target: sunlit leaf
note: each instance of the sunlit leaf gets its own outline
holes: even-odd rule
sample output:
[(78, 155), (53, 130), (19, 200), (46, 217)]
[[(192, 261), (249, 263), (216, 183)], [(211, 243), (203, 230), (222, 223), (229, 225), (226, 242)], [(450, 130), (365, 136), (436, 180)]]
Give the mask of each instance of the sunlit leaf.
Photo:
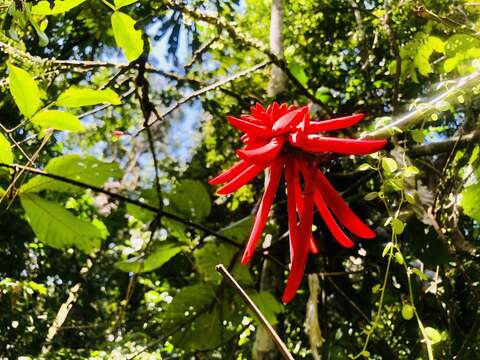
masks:
[(31, 13), (35, 15), (54, 15), (64, 13), (72, 9), (77, 6), (86, 1), (87, 0), (55, 0), (53, 8), (50, 7), (50, 1), (42, 0), (32, 7)]
[(73, 132), (80, 132), (84, 131), (84, 127), (80, 121), (75, 115), (57, 110), (48, 110), (39, 112), (31, 118), (32, 123), (39, 126), (43, 129), (47, 129), (49, 128), (57, 130), (61, 130)]
[(11, 164), (14, 162), (14, 157), (10, 143), (5, 136), (1, 133), (0, 134), (0, 163)]
[(98, 90), (87, 88), (79, 88), (73, 87), (68, 89), (57, 98), (56, 105), (64, 107), (74, 107), (89, 106), (101, 104), (107, 104), (118, 105), (122, 103), (118, 95), (112, 90), (108, 88), (104, 90)]
[(180, 252), (182, 251), (182, 247), (175, 243), (165, 242), (159, 244), (146, 256), (142, 255), (118, 262), (114, 265), (119, 269), (126, 272), (143, 273), (155, 270), (159, 268)]
[(143, 42), (141, 30), (137, 30), (135, 27), (135, 21), (128, 15), (118, 11), (112, 13), (111, 22), (115, 40), (117, 44), (124, 52), (127, 59), (131, 62), (137, 59), (143, 53)]
[[(68, 154), (52, 159), (43, 170), (48, 173), (61, 176), (65, 178), (78, 181), (90, 185), (97, 186), (101, 186), (110, 178), (116, 178), (120, 177), (122, 173), (117, 163), (110, 163), (102, 162), (91, 156), (87, 156), (83, 157), (77, 154)], [(67, 192), (81, 190), (81, 188), (72, 184), (40, 175), (36, 175), (20, 187), (20, 192), (38, 192), (43, 190), (47, 190)]]
[(20, 111), (26, 118), (30, 118), (39, 108), (41, 104), (40, 93), (37, 84), (29, 73), (20, 68), (10, 64), (9, 69), (10, 73), (9, 78), (10, 91)]
[(99, 248), (102, 240), (102, 234), (100, 230), (90, 222), (77, 218), (63, 207), (55, 202), (48, 201), (36, 195), (29, 193), (22, 193), (20, 197), (21, 202), (33, 231), (39, 240), (49, 246), (60, 249), (75, 247), (87, 253)]

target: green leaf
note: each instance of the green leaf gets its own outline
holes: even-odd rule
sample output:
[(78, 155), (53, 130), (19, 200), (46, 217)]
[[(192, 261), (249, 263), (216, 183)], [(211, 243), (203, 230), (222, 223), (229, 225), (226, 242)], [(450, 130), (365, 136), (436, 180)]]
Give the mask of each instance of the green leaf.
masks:
[(451, 106), (450, 103), (444, 100), (439, 100), (435, 105), (436, 110), (443, 112), (447, 111), (449, 110)]
[(367, 201), (371, 201), (377, 198), (378, 196), (378, 192), (371, 192), (367, 193), (364, 197), (364, 200)]
[(56, 0), (52, 9), (49, 2), (50, 1), (42, 0), (32, 7), (31, 13), (35, 15), (54, 15), (64, 13), (72, 9), (77, 6), (86, 1), (87, 0)]
[(122, 103), (118, 95), (112, 90), (108, 88), (103, 90), (98, 90), (87, 88), (79, 88), (73, 87), (68, 89), (63, 93), (59, 97), (56, 101), (56, 105), (64, 107), (76, 107), (89, 106), (101, 104), (107, 104), (118, 105)]
[(401, 252), (396, 252), (395, 255), (395, 259), (398, 264), (403, 265), (405, 261), (404, 260), (403, 256)]
[(403, 171), (403, 175), (406, 177), (410, 177), (418, 174), (419, 173), (419, 169), (417, 167), (413, 166), (407, 166)]
[(248, 216), (235, 222), (220, 230), (219, 233), (227, 237), (240, 243), (243, 243), (248, 237), (252, 228), (253, 224), (253, 216)]
[(220, 275), (215, 270), (216, 265), (221, 264), (229, 264), (235, 254), (238, 250), (226, 244), (220, 244), (214, 241), (212, 241), (205, 244), (205, 245), (194, 252), (195, 266), (198, 272), (201, 274), (205, 281), (213, 282), (219, 284), (222, 279)]
[(382, 253), (382, 257), (385, 257), (390, 251), (393, 246), (393, 243), (392, 242), (388, 242), (385, 246)]
[(112, 13), (111, 22), (115, 40), (118, 47), (122, 48), (128, 61), (131, 62), (137, 59), (143, 53), (143, 42), (141, 30), (135, 29), (135, 21), (128, 15), (118, 11)]
[(414, 141), (418, 143), (422, 143), (425, 137), (424, 131), (420, 129), (415, 129), (411, 131), (411, 136)]
[(99, 248), (101, 243), (102, 235), (101, 231), (94, 225), (90, 222), (78, 218), (57, 203), (52, 202), (30, 193), (24, 193), (20, 195), (20, 199), (30, 224), (38, 240), (52, 247), (59, 249), (68, 248), (74, 246), (87, 253)]
[(85, 130), (81, 122), (75, 115), (57, 110), (48, 110), (37, 113), (32, 119), (32, 123), (39, 126), (43, 129), (51, 129), (68, 131), (75, 132), (81, 132)]
[(427, 336), (433, 345), (434, 344), (442, 341), (442, 337), (439, 331), (431, 327), (425, 327), (425, 329), (424, 329)]
[(10, 91), (14, 99), (14, 100), (20, 111), (26, 118), (30, 118), (39, 108), (41, 104), (40, 93), (37, 84), (29, 73), (22, 69), (10, 64), (9, 67), (9, 77)]
[(165, 198), (169, 200), (170, 203), (168, 208), (172, 210), (175, 213), (183, 215), (195, 221), (199, 221), (204, 219), (211, 213), (211, 202), (210, 197), (203, 183), (195, 180), (186, 179), (181, 181), (173, 188), (171, 192), (165, 195)]
[(295, 62), (294, 62), (290, 64), (289, 68), (291, 72), (303, 86), (307, 85), (309, 79), (301, 65)]
[(362, 171), (371, 170), (369, 169), (374, 169), (371, 165), (367, 163), (364, 163), (360, 165), (357, 169), (357, 170)]
[(142, 255), (115, 263), (115, 266), (119, 269), (126, 272), (143, 273), (155, 270), (161, 267), (177, 254), (182, 251), (182, 247), (175, 243), (167, 242), (162, 242), (157, 245), (151, 253), (146, 256)]
[(396, 171), (398, 167), (398, 165), (396, 161), (392, 158), (384, 157), (386, 158), (382, 158), (382, 166), (386, 173), (392, 173)]
[(411, 320), (414, 316), (414, 309), (412, 305), (404, 303), (406, 304), (403, 304), (401, 312), (402, 316), (405, 320)]
[(121, 9), (120, 8), (134, 3), (138, 1), (139, 0), (114, 0), (114, 3), (117, 9)]
[(405, 225), (400, 219), (396, 218), (392, 220), (391, 225), (392, 228), (395, 234), (399, 235), (403, 233), (405, 226)]
[[(227, 302), (225, 298), (219, 306), (214, 287), (210, 285), (199, 284), (183, 288), (173, 299), (164, 312), (162, 318), (162, 333), (173, 333), (171, 341), (177, 347), (188, 350), (193, 349), (197, 351), (219, 347), (222, 337), (222, 326), (220, 313), (222, 313), (223, 319), (228, 319), (231, 321), (238, 319), (238, 307), (234, 301)], [(227, 338), (231, 336), (231, 332), (227, 327), (223, 327), (223, 336)]]
[(0, 163), (8, 164), (12, 164), (14, 161), (14, 156), (9, 142), (5, 136), (1, 133), (0, 134)]
[[(284, 306), (280, 303), (274, 295), (265, 291), (257, 293), (249, 294), (252, 299), (257, 306), (270, 323), (273, 325), (278, 324), (277, 315), (281, 313), (285, 310)], [(256, 319), (253, 313), (249, 310), (252, 317)]]
[[(44, 170), (46, 173), (57, 175), (91, 185), (100, 187), (110, 178), (119, 178), (122, 173), (117, 163), (110, 163), (102, 162), (91, 156), (82, 157), (77, 154), (68, 154), (50, 160)], [(27, 192), (38, 192), (44, 190), (48, 190), (66, 192), (72, 192), (82, 190), (78, 186), (43, 176), (37, 175), (21, 186), (20, 191), (24, 193)]]
[(462, 207), (465, 214), (473, 219), (479, 223), (480, 223), (480, 208), (479, 204), (480, 194), (480, 183), (472, 185), (465, 188), (461, 193), (462, 197), (460, 203)]

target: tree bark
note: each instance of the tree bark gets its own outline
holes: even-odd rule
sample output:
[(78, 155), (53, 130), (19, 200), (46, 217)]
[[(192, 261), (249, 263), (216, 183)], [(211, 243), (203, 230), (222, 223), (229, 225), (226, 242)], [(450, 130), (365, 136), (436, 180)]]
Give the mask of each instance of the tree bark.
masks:
[[(284, 46), (283, 45), (283, 13), (284, 15), (282, 0), (272, 0), (270, 31), (270, 51), (280, 59), (283, 59)], [(258, 327), (253, 347), (252, 356), (252, 360), (270, 360), (279, 359), (280, 355), (269, 333), (262, 327)], [(267, 291), (275, 293), (279, 286), (279, 279), (282, 279), (282, 270), (270, 260), (265, 259), (262, 265), (260, 284), (260, 291)], [(284, 91), (286, 87), (286, 75), (278, 66), (273, 65), (267, 93), (272, 97), (276, 97)]]

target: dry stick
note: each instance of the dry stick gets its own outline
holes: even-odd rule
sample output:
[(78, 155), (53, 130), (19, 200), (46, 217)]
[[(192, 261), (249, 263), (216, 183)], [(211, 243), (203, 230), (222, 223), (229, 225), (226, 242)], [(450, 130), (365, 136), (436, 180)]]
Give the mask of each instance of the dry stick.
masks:
[(273, 340), (277, 346), (284, 359), (289, 360), (295, 360), (291, 354), (285, 344), (260, 310), (240, 285), (233, 277), (223, 264), (216, 265), (216, 269), (225, 279), (237, 292), (245, 303), (255, 315), (260, 322), (265, 328), (271, 336)]
[(148, 123), (137, 132), (135, 136), (146, 129), (167, 116), (183, 104), (192, 100), (195, 98), (220, 87), (241, 77), (246, 76), (266, 66), (271, 63), (271, 61), (267, 61), (254, 66), (248, 69), (242, 71), (224, 79), (216, 82), (205, 87), (195, 91), (188, 95), (182, 98), (171, 106), (165, 111), (159, 114), (156, 119)]
[[(70, 288), (67, 300), (63, 303), (59, 309), (55, 318), (52, 324), (48, 330), (47, 336), (41, 350), (42, 357), (43, 356), (50, 352), (52, 346), (52, 342), (54, 338), (62, 326), (75, 302), (77, 301), (79, 292), (81, 289), (81, 282), (75, 284), (72, 288)], [(83, 278), (89, 272), (93, 264), (92, 260), (88, 258), (86, 263), (80, 271), (80, 274)]]
[(399, 129), (402, 130), (410, 127), (422, 120), (425, 115), (434, 110), (436, 105), (443, 101), (445, 101), (458, 92), (470, 87), (475, 86), (480, 79), (480, 70), (472, 73), (457, 80), (456, 84), (451, 87), (447, 90), (428, 101), (422, 106), (401, 116), (389, 124), (383, 127), (365, 134), (360, 138), (364, 139), (387, 139), (394, 135)]

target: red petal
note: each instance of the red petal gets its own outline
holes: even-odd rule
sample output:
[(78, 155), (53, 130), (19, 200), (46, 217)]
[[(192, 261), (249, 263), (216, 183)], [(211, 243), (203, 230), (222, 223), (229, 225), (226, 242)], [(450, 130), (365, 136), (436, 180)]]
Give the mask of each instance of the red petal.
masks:
[(319, 211), (321, 216), (325, 222), (327, 226), (333, 235), (340, 245), (344, 247), (349, 248), (353, 247), (354, 245), (353, 241), (347, 236), (337, 223), (324, 201), (319, 191), (317, 190), (314, 195), (315, 204)]
[(236, 152), (239, 157), (243, 159), (251, 161), (257, 163), (267, 163), (272, 161), (279, 153), (282, 149), (285, 139), (280, 137), (281, 138), (274, 138), (269, 142), (267, 144), (250, 149), (243, 150), (239, 150)]
[(303, 107), (299, 109), (288, 113), (282, 116), (277, 120), (275, 122), (272, 127), (274, 134), (281, 134), (287, 132), (292, 128), (298, 125), (304, 117), (305, 112), (309, 112), (307, 107)]
[(303, 150), (311, 152), (331, 152), (343, 154), (369, 154), (380, 150), (387, 144), (387, 140), (370, 140), (348, 139), (321, 136), (317, 135), (308, 135), (301, 146)]
[(252, 163), (248, 161), (242, 160), (241, 160), (222, 173), (213, 178), (209, 180), (209, 184), (215, 185), (224, 183), (233, 179), (248, 168), (248, 167), (252, 165)]
[(247, 183), (266, 167), (265, 165), (253, 164), (246, 169), (241, 173), (234, 178), (228, 183), (219, 189), (217, 190), (217, 194), (222, 195), (226, 195), (230, 193), (235, 191)]
[(287, 190), (287, 201), (288, 219), (290, 243), (290, 263), (292, 263), (295, 256), (296, 250), (298, 247), (298, 239), (297, 216), (297, 209), (296, 194), (297, 190), (294, 181), (295, 176), (298, 176), (298, 172), (295, 174), (294, 167), (294, 160), (290, 158), (286, 160), (285, 173), (285, 178)]
[(313, 213), (315, 181), (315, 169), (309, 168), (306, 175), (305, 180), (304, 201), (300, 218), (299, 233), (298, 248), (292, 263), (291, 269), (284, 292), (282, 298), (282, 302), (286, 304), (292, 300), (302, 280), (308, 256), (308, 243), (313, 221)]
[(317, 189), (328, 206), (341, 224), (354, 234), (361, 238), (368, 239), (374, 238), (376, 234), (365, 224), (358, 217), (350, 208), (340, 195), (334, 188), (326, 178), (321, 171), (317, 169), (317, 183), (318, 181)]
[(331, 131), (345, 128), (354, 125), (360, 121), (364, 118), (364, 114), (356, 114), (354, 115), (327, 120), (323, 121), (319, 121), (311, 122), (308, 130), (308, 134), (311, 134), (319, 132)]
[(241, 114), (240, 119), (257, 125), (262, 126), (264, 125), (263, 121), (251, 115), (242, 115)]
[(235, 127), (240, 130), (246, 133), (247, 133), (260, 137), (270, 137), (271, 135), (271, 131), (266, 128), (266, 127), (251, 123), (241, 119), (231, 116), (227, 116), (228, 121)]
[(253, 228), (242, 258), (242, 264), (246, 264), (253, 254), (258, 240), (262, 233), (266, 223), (280, 180), (283, 168), (283, 158), (277, 158), (270, 168), (270, 173), (268, 177), (266, 186), (255, 220)]

